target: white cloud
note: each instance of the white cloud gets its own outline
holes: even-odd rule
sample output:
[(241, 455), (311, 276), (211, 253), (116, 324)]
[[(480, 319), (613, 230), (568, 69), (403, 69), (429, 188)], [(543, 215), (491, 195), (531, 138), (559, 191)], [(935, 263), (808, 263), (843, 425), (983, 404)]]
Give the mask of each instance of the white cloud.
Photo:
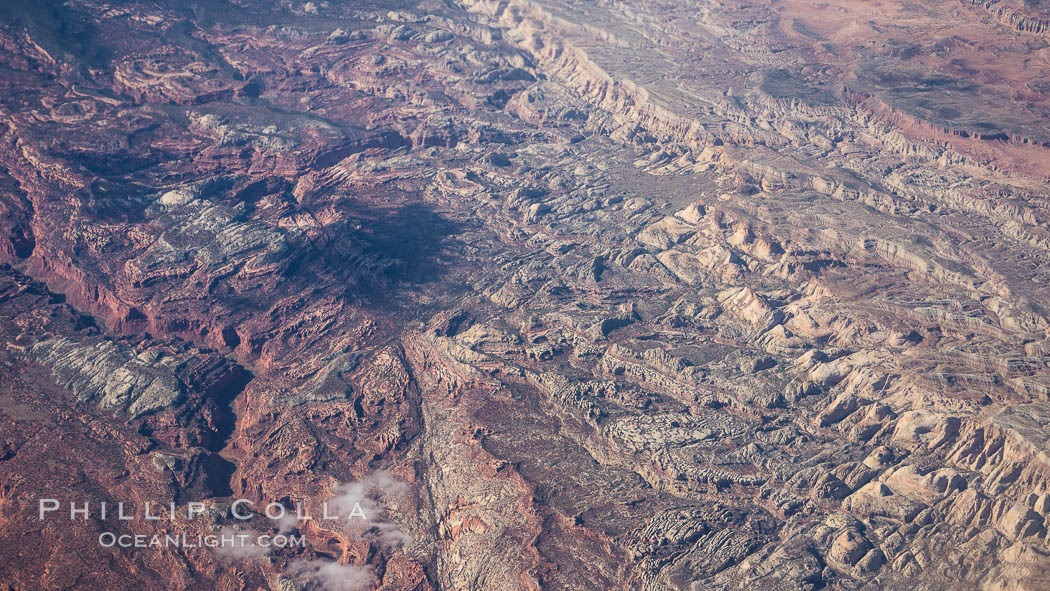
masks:
[(374, 578), (370, 570), (366, 567), (358, 565), (346, 565), (331, 561), (313, 560), (295, 560), (289, 566), (289, 573), (298, 576), (306, 576), (311, 578), (322, 586), (325, 591), (363, 591), (371, 588)]
[(340, 518), (345, 524), (345, 531), (360, 536), (374, 538), (387, 547), (394, 547), (412, 540), (393, 521), (389, 520), (381, 501), (385, 498), (401, 496), (407, 492), (408, 485), (394, 477), (389, 471), (379, 470), (358, 481), (338, 485), (335, 489), (336, 496), (328, 501), (329, 514)]
[(273, 520), (274, 524), (278, 529), (280, 534), (289, 534), (298, 524), (298, 519), (295, 513), (290, 512), (283, 514), (280, 518)]
[(264, 556), (268, 553), (268, 549), (255, 543), (257, 534), (251, 530), (239, 530), (226, 526), (214, 535), (218, 536), (217, 545), (214, 549), (216, 556), (223, 560), (235, 560), (252, 559)]
[[(395, 478), (389, 471), (379, 470), (355, 482), (341, 484), (335, 487), (335, 496), (327, 501), (326, 514), (330, 517), (338, 517), (339, 521), (329, 521), (322, 527), (329, 527), (336, 522), (348, 534), (376, 540), (385, 547), (392, 548), (411, 540), (387, 515), (383, 500), (396, 500), (407, 493), (409, 485)], [(308, 577), (320, 584), (325, 591), (364, 591), (370, 589), (374, 578), (369, 568), (361, 565), (347, 565), (327, 560), (313, 559), (298, 559), (289, 564), (287, 574), (298, 577)], [(291, 520), (279, 520), (278, 528), (295, 527), (294, 515)]]

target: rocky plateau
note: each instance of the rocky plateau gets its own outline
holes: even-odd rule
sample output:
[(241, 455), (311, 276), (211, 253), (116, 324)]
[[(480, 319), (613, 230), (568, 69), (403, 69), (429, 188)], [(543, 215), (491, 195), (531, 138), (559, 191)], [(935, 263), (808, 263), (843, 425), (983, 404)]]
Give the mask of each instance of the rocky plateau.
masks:
[[(0, 590), (334, 590), (1047, 591), (1050, 580), (1050, 4), (1039, 0), (707, 0), (198, 0), (12, 0), (0, 6)], [(230, 529), (302, 535), (304, 546), (231, 552), (182, 547), (104, 547), (100, 533), (204, 535)], [(203, 517), (144, 520), (37, 518), (39, 501), (203, 504)], [(359, 531), (316, 519), (272, 523), (260, 510), (357, 495), (377, 514)], [(249, 499), (256, 509), (248, 522), (237, 518), (235, 499)]]

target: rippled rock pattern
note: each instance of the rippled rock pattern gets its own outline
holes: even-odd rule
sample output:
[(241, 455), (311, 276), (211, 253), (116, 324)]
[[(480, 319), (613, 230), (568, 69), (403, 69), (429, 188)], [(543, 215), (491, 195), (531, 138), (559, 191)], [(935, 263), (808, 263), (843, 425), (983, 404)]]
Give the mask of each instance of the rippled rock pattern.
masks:
[[(13, 589), (312, 589), (327, 583), (303, 563), (356, 574), (328, 585), (413, 590), (617, 589), (1034, 591), (1050, 588), (1050, 64), (1050, 8), (1033, 1), (822, 2), (494, 0), (365, 2), (236, 0), (108, 2), (44, 0), (0, 6), (0, 585)], [(295, 524), (307, 546), (233, 558), (205, 549), (102, 549), (96, 540), (111, 522), (36, 519), (36, 499), (206, 504), (206, 518), (165, 522), (166, 531), (196, 535), (232, 527), (231, 499), (291, 503), (325, 498), (353, 481), (403, 483), (380, 494), (390, 522), (364, 536), (318, 520)], [(138, 519), (116, 525), (123, 533), (153, 535), (156, 525)]]

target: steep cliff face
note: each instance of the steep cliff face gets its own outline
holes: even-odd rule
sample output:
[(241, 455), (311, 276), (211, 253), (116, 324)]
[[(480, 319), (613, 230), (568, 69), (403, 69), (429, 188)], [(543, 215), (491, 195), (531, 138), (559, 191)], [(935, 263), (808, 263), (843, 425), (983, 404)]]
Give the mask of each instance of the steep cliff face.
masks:
[[(0, 340), (0, 582), (13, 588), (198, 589), (1039, 589), (1048, 576), (1050, 491), (1046, 421), (1050, 401), (1049, 230), (1050, 104), (1042, 8), (1030, 3), (746, 3), (490, 1), (369, 3), (249, 2), (42, 5), (0, 8)], [(98, 536), (105, 533), (303, 535), (302, 547), (106, 548)], [(196, 519), (37, 519), (39, 498), (96, 503), (203, 505)], [(363, 523), (320, 520), (324, 500), (368, 512)], [(307, 513), (275, 522), (263, 513), (270, 502)], [(251, 502), (250, 520), (239, 520), (235, 498)]]
[(1015, 27), (1019, 31), (1036, 34), (1045, 34), (1050, 27), (1050, 20), (1046, 19), (1045, 10), (1039, 10), (1040, 2), (1015, 2), (970, 0), (969, 5), (978, 8), (982, 8), (998, 18), (1004, 24)]

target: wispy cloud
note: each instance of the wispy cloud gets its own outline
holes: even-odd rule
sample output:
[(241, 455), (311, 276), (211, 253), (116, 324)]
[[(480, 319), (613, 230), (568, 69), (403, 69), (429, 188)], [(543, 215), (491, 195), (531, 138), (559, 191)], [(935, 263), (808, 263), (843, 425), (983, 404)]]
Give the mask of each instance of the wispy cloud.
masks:
[(289, 564), (288, 573), (300, 577), (308, 577), (320, 585), (326, 591), (364, 591), (370, 588), (375, 578), (367, 567), (358, 565), (346, 565), (331, 561), (316, 560), (295, 560)]
[[(388, 472), (380, 469), (355, 482), (341, 484), (335, 487), (335, 496), (327, 501), (327, 512), (329, 516), (338, 516), (343, 530), (348, 534), (378, 541), (383, 547), (394, 548), (412, 540), (387, 515), (383, 500), (401, 498), (408, 492), (408, 485)], [(287, 573), (294, 576), (311, 578), (326, 591), (365, 591), (371, 587), (375, 577), (367, 566), (349, 565), (321, 559), (298, 559), (289, 564)], [(284, 528), (287, 524), (281, 523), (279, 527)], [(288, 528), (294, 527), (294, 522)]]
[(383, 499), (403, 496), (408, 491), (408, 485), (395, 477), (387, 470), (378, 470), (358, 481), (338, 485), (335, 489), (336, 496), (328, 501), (330, 515), (338, 515), (348, 533), (378, 540), (384, 547), (395, 547), (412, 539), (387, 517), (385, 508), (382, 503)]
[(257, 558), (268, 554), (268, 549), (255, 543), (257, 534), (252, 530), (235, 529), (229, 526), (225, 526), (216, 534), (219, 538), (219, 543), (214, 550), (217, 557), (223, 560), (237, 560)]

